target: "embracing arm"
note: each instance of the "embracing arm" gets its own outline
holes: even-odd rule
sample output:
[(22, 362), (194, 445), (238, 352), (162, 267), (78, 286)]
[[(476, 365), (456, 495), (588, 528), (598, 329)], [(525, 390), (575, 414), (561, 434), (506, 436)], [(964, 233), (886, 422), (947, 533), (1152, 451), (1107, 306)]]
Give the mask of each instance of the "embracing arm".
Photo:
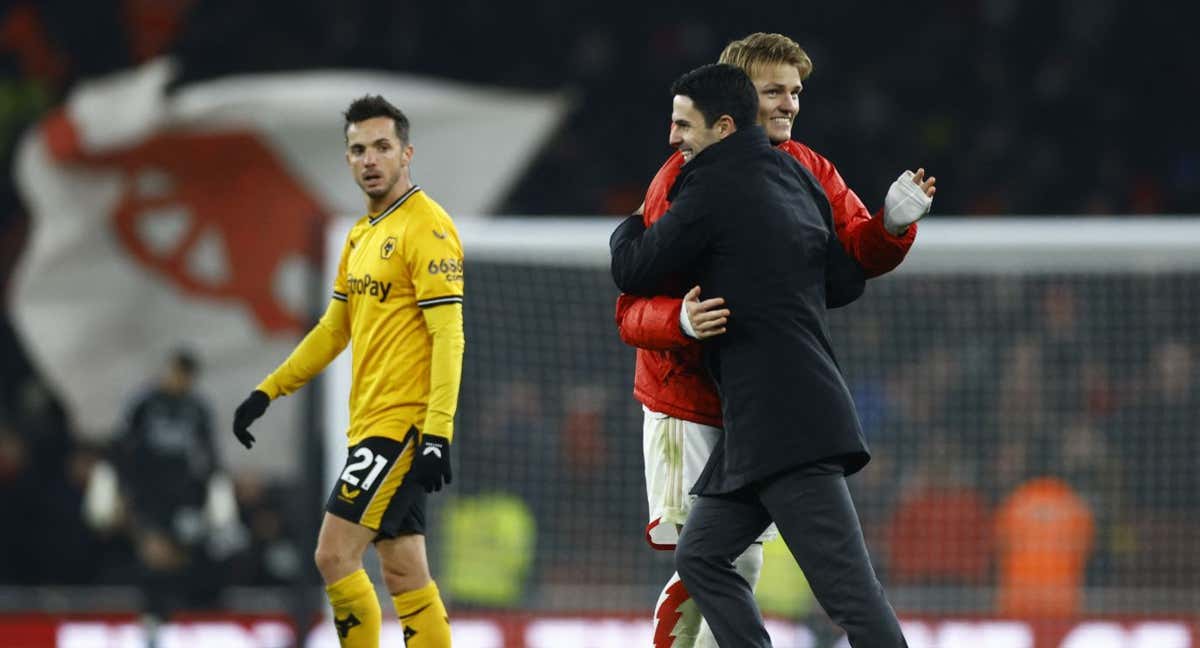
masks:
[[(683, 333), (680, 326), (681, 298), (662, 295), (643, 297), (622, 293), (617, 299), (615, 317), (621, 339), (628, 345), (638, 348), (652, 350), (669, 350), (683, 347), (695, 341)], [(673, 165), (670, 158), (658, 172), (647, 194), (647, 201), (655, 200), (653, 204), (658, 206), (656, 213), (661, 213), (669, 207), (665, 197), (668, 188), (674, 181), (680, 165)], [(632, 213), (645, 217), (646, 200)], [(664, 175), (669, 173), (669, 182)]]
[(831, 234), (829, 238), (829, 250), (827, 258), (825, 282), (826, 286), (826, 308), (838, 308), (849, 304), (855, 301), (863, 294), (865, 287), (865, 273), (860, 264), (853, 259), (846, 253), (836, 237)]
[(648, 230), (640, 215), (631, 215), (619, 225), (610, 238), (611, 270), (614, 281), (621, 291), (628, 294), (652, 297), (663, 281), (671, 274), (684, 273), (708, 244), (711, 235), (705, 200), (694, 181), (681, 189), (670, 209)]

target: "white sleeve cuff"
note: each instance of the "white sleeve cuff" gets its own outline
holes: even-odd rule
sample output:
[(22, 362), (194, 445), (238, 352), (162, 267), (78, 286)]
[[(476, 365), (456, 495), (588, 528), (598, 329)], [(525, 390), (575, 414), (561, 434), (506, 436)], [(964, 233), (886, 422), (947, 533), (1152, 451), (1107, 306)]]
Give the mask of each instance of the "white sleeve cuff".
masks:
[(691, 324), (690, 320), (687, 315), (686, 306), (686, 302), (681, 304), (679, 317), (680, 327), (684, 334), (693, 339), (699, 339), (697, 334)]

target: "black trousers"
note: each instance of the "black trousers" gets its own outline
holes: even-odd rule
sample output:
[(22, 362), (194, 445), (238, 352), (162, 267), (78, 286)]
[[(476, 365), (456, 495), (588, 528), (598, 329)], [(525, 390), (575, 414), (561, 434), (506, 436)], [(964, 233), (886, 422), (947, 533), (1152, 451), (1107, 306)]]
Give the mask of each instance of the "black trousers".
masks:
[(872, 568), (861, 526), (840, 465), (821, 463), (802, 466), (726, 495), (698, 497), (685, 524), (674, 555), (678, 573), (723, 648), (768, 648), (772, 646), (750, 586), (734, 569), (732, 561), (752, 543), (771, 521), (775, 522), (823, 609), (846, 631), (851, 645), (856, 648), (899, 648), (907, 646), (895, 614)]

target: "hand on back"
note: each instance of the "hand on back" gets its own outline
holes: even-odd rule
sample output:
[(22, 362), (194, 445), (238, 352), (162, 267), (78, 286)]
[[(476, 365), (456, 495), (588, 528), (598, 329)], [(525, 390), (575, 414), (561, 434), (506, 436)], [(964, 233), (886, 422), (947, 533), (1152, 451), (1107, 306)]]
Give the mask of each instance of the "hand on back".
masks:
[(685, 331), (690, 336), (699, 340), (705, 340), (725, 333), (730, 310), (724, 307), (724, 299), (719, 297), (712, 298), (700, 301), (701, 288), (695, 285), (684, 297), (682, 307), (687, 321), (690, 325), (690, 330), (685, 325)]

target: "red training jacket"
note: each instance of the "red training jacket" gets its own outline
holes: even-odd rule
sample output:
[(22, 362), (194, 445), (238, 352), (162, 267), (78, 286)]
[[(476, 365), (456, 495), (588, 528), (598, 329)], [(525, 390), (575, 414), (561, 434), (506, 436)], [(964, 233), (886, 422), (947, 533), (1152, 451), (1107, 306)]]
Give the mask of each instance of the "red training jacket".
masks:
[[(683, 333), (679, 325), (679, 313), (683, 296), (690, 287), (680, 283), (664, 287), (664, 295), (648, 298), (620, 294), (616, 307), (616, 320), (622, 341), (637, 348), (634, 394), (638, 400), (652, 410), (678, 418), (717, 427), (722, 427), (721, 407), (716, 389), (701, 363), (701, 344)], [(916, 223), (901, 238), (890, 235), (883, 226), (882, 208), (873, 218), (859, 198), (846, 184), (832, 163), (800, 142), (790, 140), (778, 145), (809, 170), (822, 186), (830, 202), (837, 236), (846, 250), (863, 268), (867, 277), (879, 276), (895, 268), (905, 257), (915, 238)], [(667, 196), (685, 161), (677, 150), (660, 168), (647, 190), (644, 205), (644, 219), (648, 228), (670, 208)]]

